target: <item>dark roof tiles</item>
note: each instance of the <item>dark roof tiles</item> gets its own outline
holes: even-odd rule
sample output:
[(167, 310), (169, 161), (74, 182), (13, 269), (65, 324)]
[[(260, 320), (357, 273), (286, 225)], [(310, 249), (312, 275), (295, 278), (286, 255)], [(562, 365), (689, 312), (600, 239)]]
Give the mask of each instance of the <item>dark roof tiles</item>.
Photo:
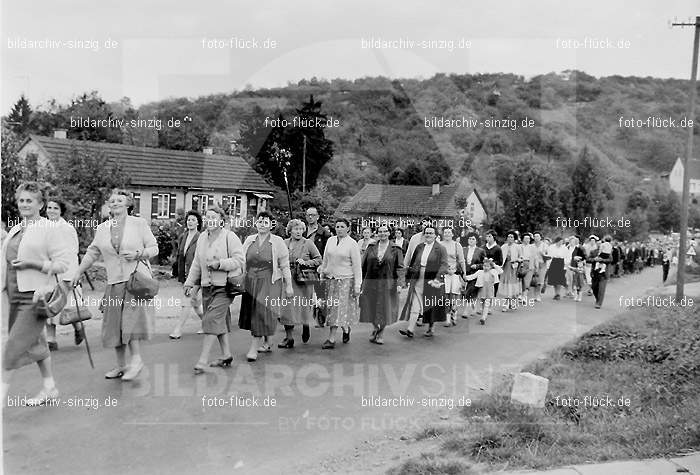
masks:
[(35, 135), (29, 136), (49, 155), (55, 157), (69, 154), (74, 146), (80, 151), (85, 147), (91, 151), (102, 151), (108, 160), (117, 162), (130, 176), (132, 185), (150, 186), (199, 188), (206, 189), (236, 190), (245, 189), (268, 192), (274, 189), (242, 157), (227, 155), (207, 155), (203, 153), (109, 143), (55, 138)]

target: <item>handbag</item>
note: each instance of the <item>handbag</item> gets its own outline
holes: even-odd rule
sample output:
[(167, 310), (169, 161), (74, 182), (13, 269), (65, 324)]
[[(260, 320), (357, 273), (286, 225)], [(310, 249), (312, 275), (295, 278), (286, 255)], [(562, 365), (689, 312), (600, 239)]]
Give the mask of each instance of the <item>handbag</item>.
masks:
[(63, 310), (67, 302), (67, 292), (63, 285), (59, 282), (58, 278), (54, 273), (54, 277), (56, 281), (56, 286), (50, 291), (41, 295), (37, 307), (37, 314), (39, 318), (47, 318), (56, 316)]
[(158, 294), (159, 288), (159, 282), (151, 276), (137, 272), (138, 266), (143, 260), (139, 259), (134, 270), (127, 281), (126, 290), (128, 292), (136, 298), (148, 300), (153, 298)]
[(315, 283), (319, 281), (319, 275), (317, 271), (312, 267), (308, 267), (298, 263), (296, 263), (294, 269), (294, 279), (297, 283), (306, 285)]
[(85, 321), (91, 319), (92, 315), (88, 307), (83, 300), (82, 289), (79, 292), (77, 287), (74, 291), (75, 306), (68, 305), (64, 308), (59, 317), (59, 324), (64, 325), (71, 325), (75, 323)]
[[(228, 276), (226, 281), (225, 290), (228, 297), (233, 298), (244, 293), (244, 275), (242, 274), (237, 276)], [(225, 237), (226, 241), (226, 252), (227, 258), (231, 256), (229, 254), (228, 237), (228, 233)]]
[(524, 262), (520, 262), (517, 268), (516, 275), (519, 278), (524, 278), (528, 272), (529, 270), (529, 264)]

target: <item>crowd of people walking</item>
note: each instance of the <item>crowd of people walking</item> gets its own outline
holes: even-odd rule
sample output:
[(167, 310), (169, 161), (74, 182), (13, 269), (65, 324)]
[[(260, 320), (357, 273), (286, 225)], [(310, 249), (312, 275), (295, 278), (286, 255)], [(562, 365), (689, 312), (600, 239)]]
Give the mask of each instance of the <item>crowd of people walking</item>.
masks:
[[(203, 216), (193, 210), (186, 213), (184, 231), (177, 241), (173, 272), (187, 298), (170, 338), (180, 340), (186, 319), (193, 313), (201, 319), (202, 351), (193, 366), (194, 375), (205, 373), (207, 367), (229, 367), (234, 360), (230, 345), (233, 298), (241, 297), (238, 327), (251, 333), (251, 343), (245, 358), (252, 363), (271, 351), (279, 323), (284, 327), (284, 338), (275, 345), (281, 349), (292, 349), (300, 326), (302, 343), (309, 342), (312, 326), (328, 330), (322, 349), (334, 350), (340, 327), (342, 344), (349, 344), (352, 330), (359, 322), (372, 324), (370, 343), (384, 345), (386, 329), (400, 321), (398, 332), (410, 340), (420, 326), (427, 326), (424, 337), (435, 337), (437, 322), (452, 328), (462, 319), (476, 317), (483, 326), (496, 307), (507, 313), (541, 302), (548, 287), (553, 287), (553, 301), (569, 297), (580, 303), (585, 295), (593, 295), (595, 309), (603, 306), (608, 279), (639, 271), (644, 266), (662, 265), (664, 281), (673, 257), (673, 248), (620, 242), (609, 236), (588, 236), (583, 245), (579, 236), (547, 238), (540, 233), (506, 232), (501, 246), (495, 231), (457, 233), (456, 229), (438, 226), (426, 216), (409, 239), (406, 230), (382, 226), (360, 229), (361, 239), (351, 237), (351, 222), (338, 216), (330, 226), (321, 224), (317, 208), (306, 209), (305, 220), (291, 218), (286, 227), (286, 240), (272, 232), (276, 220), (265, 210), (256, 216), (255, 232), (242, 240), (229, 228), (227, 215), (220, 207), (210, 207)], [(10, 230), (2, 245), (2, 290), (7, 292), (9, 304), (9, 337), (3, 353), (3, 401), (15, 369), (36, 361), (43, 380), (43, 388), (27, 405), (39, 405), (59, 396), (52, 373), (49, 343), (55, 340), (55, 323), (42, 304), (48, 289), (58, 286), (68, 289), (80, 286), (83, 274), (99, 259), (105, 264), (107, 280), (102, 306), (102, 346), (115, 349), (116, 366), (104, 375), (109, 379), (134, 380), (144, 367), (140, 345), (153, 336), (155, 314), (147, 298), (135, 298), (134, 280), (153, 279), (149, 259), (158, 255), (158, 244), (145, 219), (130, 215), (131, 195), (124, 190), (113, 189), (108, 201), (110, 218), (98, 226), (83, 258), (78, 263), (78, 241), (75, 229), (61, 217), (67, 208), (58, 196), (50, 196), (38, 182), (28, 182), (17, 188), (16, 199), (22, 221)], [(221, 355), (211, 361), (210, 352), (217, 341)], [(85, 335), (75, 327), (75, 344), (80, 344)]]

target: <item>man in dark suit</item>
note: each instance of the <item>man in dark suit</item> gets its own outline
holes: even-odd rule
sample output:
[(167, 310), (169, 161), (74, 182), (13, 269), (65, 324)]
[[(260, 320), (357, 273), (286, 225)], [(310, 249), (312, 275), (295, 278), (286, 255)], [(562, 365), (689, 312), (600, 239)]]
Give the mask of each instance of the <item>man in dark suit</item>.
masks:
[[(307, 220), (306, 238), (313, 241), (321, 256), (323, 256), (326, 244), (331, 235), (324, 227), (319, 224), (319, 215), (318, 211), (315, 207), (311, 207), (306, 210), (306, 222)], [(314, 290), (318, 299), (326, 300), (326, 281), (319, 281), (314, 282)], [(317, 327), (323, 327), (325, 324), (325, 310), (320, 307), (315, 307), (314, 312), (317, 322)]]

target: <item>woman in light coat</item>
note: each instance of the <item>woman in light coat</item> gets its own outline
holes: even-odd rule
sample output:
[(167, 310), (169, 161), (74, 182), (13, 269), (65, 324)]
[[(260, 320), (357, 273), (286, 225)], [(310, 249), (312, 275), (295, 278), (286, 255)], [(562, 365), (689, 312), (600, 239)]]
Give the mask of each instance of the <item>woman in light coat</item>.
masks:
[(34, 362), (38, 365), (43, 381), (43, 387), (37, 395), (26, 402), (29, 406), (40, 405), (57, 398), (59, 394), (53, 377), (50, 354), (44, 330), (46, 316), (41, 311), (40, 296), (58, 284), (55, 276), (68, 271), (72, 252), (69, 236), (40, 214), (47, 201), (44, 187), (35, 182), (25, 182), (18, 187), (15, 196), (22, 221), (11, 228), (2, 245), (2, 253), (0, 283), (2, 292), (9, 303), (9, 334), (3, 350), (2, 395), (2, 406), (6, 404), (10, 382), (15, 370)]
[[(135, 379), (144, 366), (140, 350), (140, 341), (151, 339), (155, 326), (155, 318), (154, 307), (151, 301), (137, 298), (128, 293), (126, 287), (132, 272), (139, 272), (151, 276), (150, 264), (147, 259), (159, 255), (157, 242), (147, 222), (142, 218), (128, 215), (127, 209), (132, 206), (133, 200), (129, 192), (122, 189), (113, 189), (108, 202), (111, 218), (99, 225), (76, 274), (73, 279), (73, 285), (78, 283), (82, 275), (101, 255), (107, 272), (107, 283), (103, 303), (104, 316), (102, 330), (103, 347), (115, 348), (117, 362), (117, 366), (105, 374), (105, 379), (119, 379), (126, 381)], [(126, 349), (127, 345), (131, 353), (130, 364), (126, 365)]]
[[(217, 206), (208, 209), (205, 215), (207, 230), (199, 235), (196, 245), (195, 253), (184, 285), (185, 295), (189, 297), (197, 294), (199, 287), (201, 287), (204, 313), (202, 319), (202, 328), (204, 335), (202, 350), (198, 362), (194, 368), (194, 374), (204, 374), (206, 366), (226, 367), (231, 365), (233, 358), (229, 344), (228, 335), (231, 330), (231, 319), (230, 308), (233, 298), (226, 290), (227, 278), (243, 275), (243, 253), (241, 241), (234, 232), (225, 228), (227, 217), (224, 211)], [(211, 348), (217, 339), (222, 352), (222, 357), (209, 364), (208, 360)]]

